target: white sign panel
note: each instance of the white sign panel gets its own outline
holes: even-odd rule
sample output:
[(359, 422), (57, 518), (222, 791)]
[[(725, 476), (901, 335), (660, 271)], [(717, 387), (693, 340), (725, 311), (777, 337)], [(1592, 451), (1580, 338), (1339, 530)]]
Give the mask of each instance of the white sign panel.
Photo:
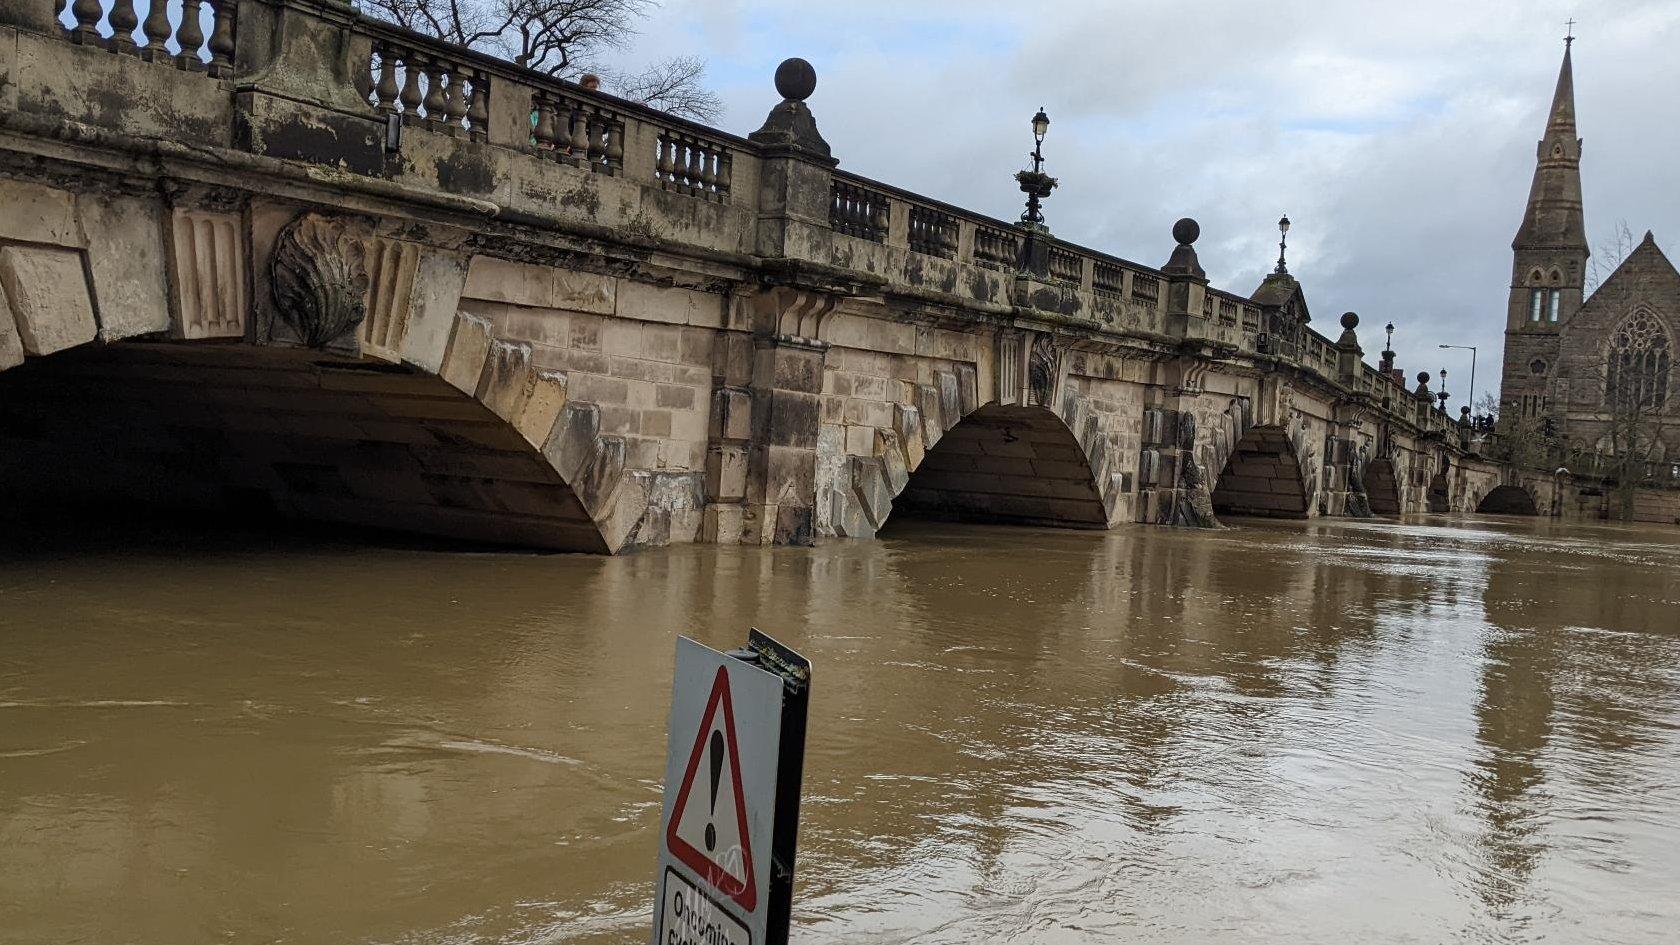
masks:
[(758, 945), (765, 940), (770, 858), (780, 737), (783, 679), (686, 638), (678, 639), (659, 852), (658, 893), (654, 919), (654, 945)]

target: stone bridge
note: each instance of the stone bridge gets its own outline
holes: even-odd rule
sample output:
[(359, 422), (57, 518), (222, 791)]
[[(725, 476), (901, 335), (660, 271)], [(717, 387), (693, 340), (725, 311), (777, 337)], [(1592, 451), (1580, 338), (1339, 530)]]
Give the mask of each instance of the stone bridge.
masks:
[(140, 504), (224, 514), (262, 513), (544, 548), (609, 552), (672, 542), (804, 543), (823, 535), (869, 537), (898, 514), (1104, 529), (1126, 522), (1211, 526), (1222, 516), (1395, 515), (1417, 511), (1550, 509), (1554, 484), (1479, 459), (1467, 425), (1446, 416), (1423, 383), (1409, 390), (1386, 352), (1381, 368), (1366, 365), (1351, 312), (1331, 338), (1314, 330), (1301, 284), (1281, 269), (1250, 294), (1211, 287), (1196, 256), (1197, 224), (1179, 220), (1165, 265), (1141, 265), (840, 171), (808, 105), (816, 75), (798, 59), (784, 64), (764, 127), (741, 139), (366, 18), (331, 0), (211, 0), (183, 25), (124, 0), (0, 0), (0, 370), (0, 482), (14, 509)]

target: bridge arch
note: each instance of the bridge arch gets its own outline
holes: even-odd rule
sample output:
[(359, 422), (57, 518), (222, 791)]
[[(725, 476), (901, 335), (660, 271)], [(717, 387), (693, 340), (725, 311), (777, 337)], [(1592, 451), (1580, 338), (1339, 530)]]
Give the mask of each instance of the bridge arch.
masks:
[(895, 514), (922, 518), (1102, 529), (1108, 526), (1107, 511), (1084, 449), (1060, 416), (1046, 408), (992, 403), (971, 412), (927, 450), (921, 463), (910, 472), (903, 489), (894, 499)]
[(619, 513), (625, 487), (623, 442), (602, 435), (595, 405), (567, 403), (566, 377), (535, 369), (528, 347), (494, 340), (487, 322), (457, 313), (436, 373), (417, 366), (306, 348), (139, 340), (81, 346), (34, 358), (0, 375), (0, 483), (10, 506), (150, 508), (215, 515), (245, 512), (506, 545), (601, 553), (620, 550), (638, 524)]
[(1221, 471), (1211, 495), (1215, 515), (1299, 518), (1308, 517), (1309, 493), (1295, 448), (1286, 430), (1282, 426), (1265, 425), (1249, 428), (1234, 446)]
[(818, 470), (819, 532), (846, 537), (871, 537), (895, 515), (918, 518), (1097, 529), (1111, 527), (1126, 511), (1123, 495), (1130, 478), (1118, 471), (1112, 435), (1102, 431), (1102, 421), (1070, 393), (1060, 399), (1061, 410), (1046, 406), (992, 402), (978, 404), (976, 376), (959, 366), (955, 372), (936, 371), (933, 384), (921, 387), (917, 404), (893, 404), (891, 428), (867, 429), (867, 442), (857, 442), (836, 426), (826, 425)]
[(1505, 484), (1494, 487), (1476, 504), (1474, 511), (1479, 514), (1491, 514), (1533, 516), (1539, 516), (1538, 503), (1530, 492), (1522, 486)]

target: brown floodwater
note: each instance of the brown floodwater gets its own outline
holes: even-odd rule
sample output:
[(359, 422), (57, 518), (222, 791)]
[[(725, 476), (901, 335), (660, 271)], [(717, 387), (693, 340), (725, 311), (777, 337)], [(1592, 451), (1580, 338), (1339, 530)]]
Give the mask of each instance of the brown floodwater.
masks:
[(935, 525), (895, 526), (880, 540), (798, 549), (677, 548), (618, 558), (482, 553), (316, 537), (106, 531), (42, 543), (13, 532), (0, 556), (0, 943), (637, 943), (647, 938), (675, 634), (728, 648), (755, 624), (807, 653), (815, 665), (793, 938), (800, 945), (867, 942), (1018, 943), (1672, 942), (1680, 932), (1680, 530), (1433, 518), (1404, 524), (1344, 521), (1245, 526), (1215, 533), (1130, 527), (1110, 534)]

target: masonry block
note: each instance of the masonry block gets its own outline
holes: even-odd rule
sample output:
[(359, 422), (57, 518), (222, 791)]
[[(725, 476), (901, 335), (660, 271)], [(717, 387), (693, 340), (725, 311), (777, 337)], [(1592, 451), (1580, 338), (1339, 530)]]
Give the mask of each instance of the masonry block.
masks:
[(563, 409), (560, 421), (554, 428), (543, 448), (546, 457), (566, 483), (576, 483), (586, 464), (592, 460), (595, 452), (600, 423), (599, 408), (594, 404), (570, 401)]
[(0, 248), (0, 290), (4, 291), (23, 351), (30, 356), (43, 356), (94, 340), (97, 328), (80, 252), (64, 249), (13, 245)]
[(940, 418), (944, 430), (951, 430), (963, 417), (960, 394), (956, 374), (942, 371), (934, 373), (938, 394), (938, 401), (940, 409)]
[(540, 449), (547, 441), (568, 401), (567, 390), (567, 376), (563, 373), (548, 371), (535, 371), (532, 385), (524, 402), (512, 420), (515, 427), (531, 445)]
[(0, 370), (5, 370), (22, 363), (25, 357), (21, 339), (18, 334), (10, 303), (2, 283), (0, 285)]
[(851, 461), (851, 473), (852, 491), (873, 529), (879, 529), (885, 522), (890, 514), (892, 506), (892, 495), (884, 478), (881, 460), (874, 457), (852, 456)]
[(909, 479), (909, 470), (906, 464), (903, 452), (899, 445), (897, 434), (891, 431), (877, 429), (876, 434), (876, 452), (882, 461), (882, 470), (887, 487), (892, 495), (896, 495), (903, 490)]

